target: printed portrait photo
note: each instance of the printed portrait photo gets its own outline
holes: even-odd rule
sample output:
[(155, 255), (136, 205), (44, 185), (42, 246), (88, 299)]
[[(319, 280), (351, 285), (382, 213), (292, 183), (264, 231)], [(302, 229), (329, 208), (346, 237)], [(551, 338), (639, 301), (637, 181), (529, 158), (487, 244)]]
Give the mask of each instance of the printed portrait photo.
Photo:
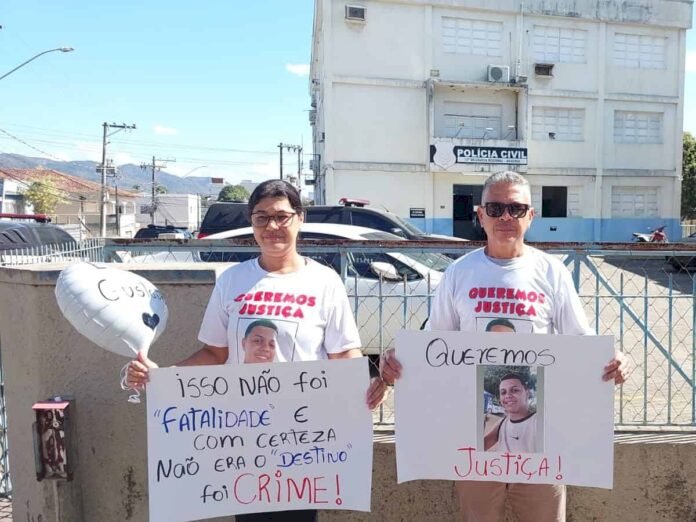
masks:
[(297, 328), (297, 322), (278, 320), (274, 320), (263, 318), (244, 318), (238, 320), (237, 329), (237, 336), (238, 340), (236, 358), (238, 363), (242, 364), (259, 363), (266, 363), (290, 360), (294, 345), (294, 340)]
[(543, 368), (534, 366), (479, 365), (477, 369), (477, 388), (480, 392), (481, 406), (477, 415), (479, 419), (479, 451), (522, 453), (538, 453), (543, 451)]
[(533, 333), (533, 325), (532, 321), (524, 319), (494, 318), (496, 317), (477, 317), (477, 331), (481, 332), (504, 333)]

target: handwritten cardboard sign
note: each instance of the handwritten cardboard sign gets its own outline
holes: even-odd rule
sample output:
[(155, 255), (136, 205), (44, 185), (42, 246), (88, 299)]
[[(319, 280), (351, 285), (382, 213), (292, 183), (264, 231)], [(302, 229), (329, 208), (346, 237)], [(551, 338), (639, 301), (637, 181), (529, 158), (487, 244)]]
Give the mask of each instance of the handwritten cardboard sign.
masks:
[(189, 521), (235, 514), (296, 509), (347, 509), (369, 511), (372, 467), (372, 417), (364, 399), (369, 381), (366, 357), (352, 360), (153, 369), (147, 391), (147, 413), (150, 521)]
[(396, 354), (404, 369), (395, 389), (395, 420), (398, 482), (418, 479), (438, 479), (561, 484), (611, 488), (613, 476), (613, 406), (614, 384), (601, 380), (603, 368), (614, 354), (612, 337), (452, 332), (402, 331), (397, 335)]

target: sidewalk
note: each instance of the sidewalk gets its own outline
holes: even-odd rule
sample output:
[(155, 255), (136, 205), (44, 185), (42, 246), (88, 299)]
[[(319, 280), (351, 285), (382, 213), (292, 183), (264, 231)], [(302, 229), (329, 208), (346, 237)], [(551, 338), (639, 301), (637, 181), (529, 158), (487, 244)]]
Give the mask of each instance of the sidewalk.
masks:
[(0, 499), (0, 522), (12, 522), (12, 507), (11, 500), (7, 499)]

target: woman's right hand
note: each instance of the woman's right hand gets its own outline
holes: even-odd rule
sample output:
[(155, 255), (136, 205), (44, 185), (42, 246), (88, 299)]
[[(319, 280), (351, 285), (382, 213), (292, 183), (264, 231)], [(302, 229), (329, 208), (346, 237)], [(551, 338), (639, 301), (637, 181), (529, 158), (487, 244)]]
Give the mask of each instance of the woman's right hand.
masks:
[(128, 364), (126, 375), (126, 383), (130, 388), (138, 390), (143, 390), (149, 379), (149, 368), (157, 368), (159, 366), (140, 352), (137, 357)]

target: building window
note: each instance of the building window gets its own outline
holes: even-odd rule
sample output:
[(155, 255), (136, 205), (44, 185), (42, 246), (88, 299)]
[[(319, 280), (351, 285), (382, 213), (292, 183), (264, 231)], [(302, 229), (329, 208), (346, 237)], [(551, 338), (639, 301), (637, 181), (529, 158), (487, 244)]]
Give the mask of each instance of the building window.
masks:
[(587, 31), (583, 30), (534, 25), (533, 41), (534, 57), (536, 62), (547, 63), (586, 63), (586, 51)]
[(657, 144), (662, 143), (662, 127), (663, 113), (623, 111), (615, 111), (614, 118), (614, 143)]
[(620, 67), (646, 69), (666, 69), (666, 38), (643, 35), (616, 33), (614, 41), (614, 63)]
[(622, 186), (612, 186), (612, 217), (656, 217), (659, 215), (658, 210), (658, 187)]
[(502, 57), (502, 42), (503, 24), (499, 22), (442, 17), (442, 45), (445, 53), (449, 53), (498, 57)]
[(437, 133), (444, 137), (468, 139), (501, 139), (501, 120), (502, 106), (494, 104), (480, 104), (461, 102), (444, 102), (443, 125), (441, 129), (442, 133)]
[(577, 141), (584, 141), (584, 109), (577, 109), (546, 107), (539, 107), (535, 106), (532, 110), (532, 136), (534, 140)]
[(564, 186), (559, 186), (555, 187), (551, 186), (544, 186), (542, 189), (542, 198), (541, 217), (558, 218), (565, 218), (568, 214), (567, 210), (568, 196), (568, 188)]

